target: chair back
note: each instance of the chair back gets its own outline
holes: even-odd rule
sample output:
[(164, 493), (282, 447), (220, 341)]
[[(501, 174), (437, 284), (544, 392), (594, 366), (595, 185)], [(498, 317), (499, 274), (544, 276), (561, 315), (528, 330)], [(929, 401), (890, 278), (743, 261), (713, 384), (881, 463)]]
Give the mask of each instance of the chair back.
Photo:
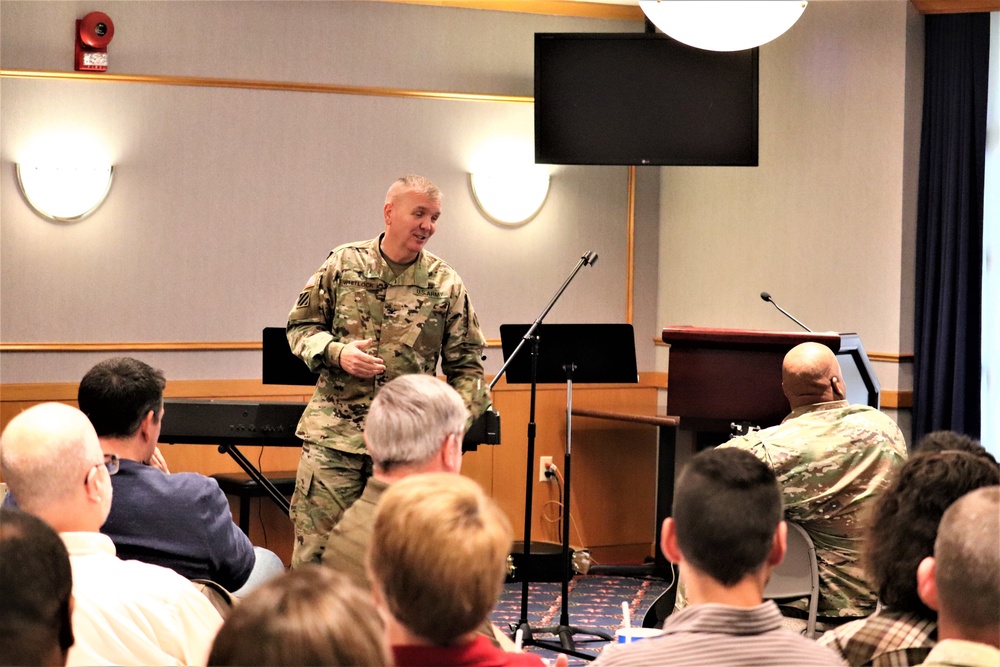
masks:
[(809, 606), (806, 634), (812, 639), (815, 635), (815, 631), (819, 594), (818, 564), (814, 545), (807, 532), (798, 524), (787, 521), (787, 547), (785, 556), (781, 564), (773, 570), (762, 597), (780, 602), (789, 601), (809, 597)]

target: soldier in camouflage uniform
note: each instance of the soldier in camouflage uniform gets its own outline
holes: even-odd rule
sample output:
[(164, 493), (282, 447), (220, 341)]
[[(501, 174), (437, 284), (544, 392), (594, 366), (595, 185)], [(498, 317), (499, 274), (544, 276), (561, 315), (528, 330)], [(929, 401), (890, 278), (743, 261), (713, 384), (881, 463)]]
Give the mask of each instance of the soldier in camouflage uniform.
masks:
[[(736, 438), (723, 445), (747, 449), (772, 467), (782, 488), (787, 520), (801, 524), (814, 542), (819, 563), (820, 597), (818, 615), (829, 621), (867, 616), (876, 609), (876, 595), (865, 579), (859, 557), (867, 516), (880, 493), (887, 487), (892, 474), (905, 460), (907, 453), (903, 435), (893, 420), (872, 407), (848, 404), (840, 367), (832, 350), (818, 343), (805, 343), (792, 349), (784, 358), (782, 387), (793, 411), (779, 425)], [(806, 610), (805, 601), (798, 608)]]
[(330, 532), (344, 510), (360, 496), (371, 473), (371, 459), (366, 455), (362, 432), (369, 406), (378, 389), (399, 375), (418, 373), (434, 375), (439, 361), (449, 384), (460, 394), (470, 414), (470, 423), (490, 406), (489, 391), (483, 380), (482, 352), (485, 341), (463, 281), (450, 265), (423, 249), (435, 230), (441, 207), (441, 193), (430, 181), (419, 176), (406, 176), (392, 183), (383, 208), (385, 231), (377, 239), (343, 245), (333, 250), (318, 271), (310, 278), (290, 313), (286, 331), (291, 350), (321, 377), (298, 425), (296, 435), (304, 441), (290, 512), (296, 536), (291, 565), (319, 561)]

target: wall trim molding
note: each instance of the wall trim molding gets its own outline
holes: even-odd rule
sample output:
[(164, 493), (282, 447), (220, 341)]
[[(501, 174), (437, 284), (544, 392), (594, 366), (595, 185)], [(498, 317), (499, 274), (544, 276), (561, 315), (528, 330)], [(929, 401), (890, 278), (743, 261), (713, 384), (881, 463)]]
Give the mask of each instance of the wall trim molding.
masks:
[[(148, 351), (166, 352), (177, 351), (241, 351), (262, 349), (262, 343), (258, 341), (198, 341), (176, 342), (148, 341), (150, 342), (28, 342), (0, 343), (0, 351), (5, 353), (26, 352), (58, 353), (69, 352), (103, 352)], [(868, 352), (869, 359), (874, 362), (895, 363), (914, 363), (914, 353)], [(502, 348), (501, 339), (486, 339), (486, 348)], [(669, 347), (662, 340), (653, 338), (654, 345)]]
[(573, 0), (381, 0), (401, 4), (413, 4), (452, 8), (476, 9), (522, 13), (580, 17), (644, 21), (644, 14), (636, 3), (628, 4)]
[[(894, 363), (914, 363), (914, 353), (910, 352), (867, 352), (868, 359), (873, 362)], [(653, 338), (654, 345), (668, 347), (670, 346), (659, 338)]]
[(913, 405), (913, 390), (882, 390), (880, 393), (880, 404), (883, 409), (911, 409)]
[(205, 77), (190, 77), (159, 75), (116, 74), (81, 72), (0, 69), (0, 78), (48, 80), (63, 80), (132, 83), (177, 86), (227, 88), (350, 95), (428, 99), (458, 101), (515, 103), (534, 104), (533, 96), (523, 96), (419, 90), (285, 81), (252, 80), (244, 79)]
[(51, 353), (74, 352), (111, 352), (134, 351), (213, 351), (258, 350), (262, 349), (262, 341), (242, 341), (222, 342), (204, 341), (198, 342), (189, 342), (28, 342), (0, 343), (0, 352), (44, 352)]
[(914, 359), (914, 353), (901, 353), (879, 352), (869, 352), (868, 355), (870, 361), (875, 362), (898, 363), (913, 363)]
[[(380, 0), (404, 4), (416, 4), (455, 8), (477, 9), (524, 13), (643, 21), (645, 16), (636, 4), (622, 4), (615, 2), (568, 0)], [(910, 0), (911, 4), (922, 14), (965, 13), (1000, 11), (1000, 0)]]

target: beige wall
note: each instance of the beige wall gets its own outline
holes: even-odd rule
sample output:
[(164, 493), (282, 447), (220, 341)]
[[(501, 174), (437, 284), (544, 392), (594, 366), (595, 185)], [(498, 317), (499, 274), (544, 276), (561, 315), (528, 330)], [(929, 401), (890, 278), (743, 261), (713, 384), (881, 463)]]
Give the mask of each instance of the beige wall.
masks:
[[(548, 322), (620, 322), (626, 314), (626, 169), (622, 167), (554, 167), (550, 199), (534, 222), (513, 230), (496, 227), (476, 211), (465, 176), (479, 145), (496, 136), (531, 142), (531, 104), (507, 102), (458, 102), (290, 92), (2, 78), (0, 82), (0, 337), (4, 342), (257, 341), (261, 327), (282, 324), (292, 299), (331, 246), (377, 233), (378, 207), (389, 179), (405, 171), (424, 171), (445, 189), (445, 215), (430, 248), (453, 263), (468, 282), (488, 338), (498, 338), (500, 323), (532, 321), (584, 251), (596, 250), (601, 261), (582, 272), (550, 315)], [(758, 168), (638, 168), (634, 311), (640, 370), (665, 370), (666, 350), (652, 347), (661, 327), (670, 324), (782, 329), (795, 327), (756, 296), (764, 289), (812, 328), (859, 332), (869, 352), (904, 354), (912, 352), (912, 253), (923, 23), (906, 0), (856, 2), (813, 2), (793, 30), (761, 49), (761, 162)], [(215, 77), (531, 96), (532, 36), (535, 31), (639, 31), (640, 23), (368, 2), (103, 2), (2, 2), (0, 6), (0, 63), (4, 69), (71, 70), (73, 20), (96, 8), (110, 13), (118, 29), (109, 54), (114, 73)], [(98, 135), (118, 167), (109, 200), (90, 219), (70, 226), (46, 223), (30, 212), (15, 188), (13, 164), (35, 136), (67, 126)], [(140, 352), (174, 379), (259, 378), (257, 351)], [(0, 382), (74, 382), (105, 352), (0, 354)], [(907, 391), (911, 385), (909, 364), (876, 363), (883, 389)], [(500, 368), (500, 352), (490, 349), (487, 370)]]
[[(760, 48), (760, 166), (756, 168), (662, 168), (659, 297), (658, 313), (662, 323), (795, 331), (796, 326), (758, 296), (764, 290), (811, 329), (859, 332), (868, 353), (912, 354), (913, 258), (922, 76), (923, 20), (907, 2), (823, 2), (811, 3), (800, 20), (787, 34)], [(883, 390), (912, 390), (910, 364), (875, 363)], [(908, 430), (908, 412), (896, 416)]]
[[(626, 316), (627, 169), (623, 167), (554, 167), (550, 197), (535, 221), (511, 230), (489, 222), (476, 208), (467, 183), (469, 169), (485, 143), (522, 143), (531, 152), (532, 108), (530, 102), (481, 102), (87, 81), (51, 81), (8, 78), (0, 80), (2, 167), (0, 173), (2, 338), (4, 342), (258, 341), (263, 326), (281, 326), (299, 289), (334, 245), (373, 236), (381, 229), (381, 203), (390, 181), (405, 172), (430, 175), (445, 192), (444, 215), (429, 248), (456, 266), (469, 287), (488, 338), (498, 339), (500, 323), (533, 321), (585, 251), (596, 250), (601, 261), (581, 273), (551, 313), (547, 322), (623, 322)], [(99, 5), (116, 21), (116, 35), (109, 50), (111, 73), (214, 77), (527, 96), (532, 93), (534, 31), (636, 30), (637, 23), (363, 2), (110, 2)], [(48, 224), (30, 211), (16, 189), (13, 166), (39, 136), (68, 128), (96, 136), (117, 167), (108, 201), (91, 217), (75, 225)], [(72, 65), (72, 26), (82, 7), (74, 2), (3, 2), (0, 22), (4, 69), (68, 71)], [(259, 352), (252, 351), (141, 353), (173, 379), (259, 378)], [(0, 360), (3, 382), (73, 381), (104, 353), (5, 353)], [(644, 327), (639, 354), (646, 369), (652, 367), (656, 299), (645, 298), (633, 318)], [(656, 246), (656, 184), (644, 190), (640, 233), (648, 246)], [(655, 287), (655, 256), (637, 268), (637, 284)], [(500, 350), (490, 349), (489, 368), (500, 368)]]

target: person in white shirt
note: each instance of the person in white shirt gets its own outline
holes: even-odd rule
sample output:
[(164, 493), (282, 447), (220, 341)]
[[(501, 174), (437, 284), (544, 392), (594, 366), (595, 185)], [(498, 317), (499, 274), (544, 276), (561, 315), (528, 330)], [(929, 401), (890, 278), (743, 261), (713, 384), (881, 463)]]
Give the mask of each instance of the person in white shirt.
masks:
[(22, 509), (38, 517), (59, 533), (68, 550), (72, 569), (74, 605), (72, 620), (75, 642), (68, 656), (67, 665), (205, 665), (214, 637), (223, 621), (218, 612), (190, 581), (169, 569), (136, 561), (119, 560), (111, 539), (99, 532), (110, 510), (112, 491), (110, 475), (118, 471), (117, 457), (103, 454), (96, 432), (88, 418), (77, 409), (60, 403), (44, 403), (25, 410), (14, 418), (0, 436), (0, 470)]

